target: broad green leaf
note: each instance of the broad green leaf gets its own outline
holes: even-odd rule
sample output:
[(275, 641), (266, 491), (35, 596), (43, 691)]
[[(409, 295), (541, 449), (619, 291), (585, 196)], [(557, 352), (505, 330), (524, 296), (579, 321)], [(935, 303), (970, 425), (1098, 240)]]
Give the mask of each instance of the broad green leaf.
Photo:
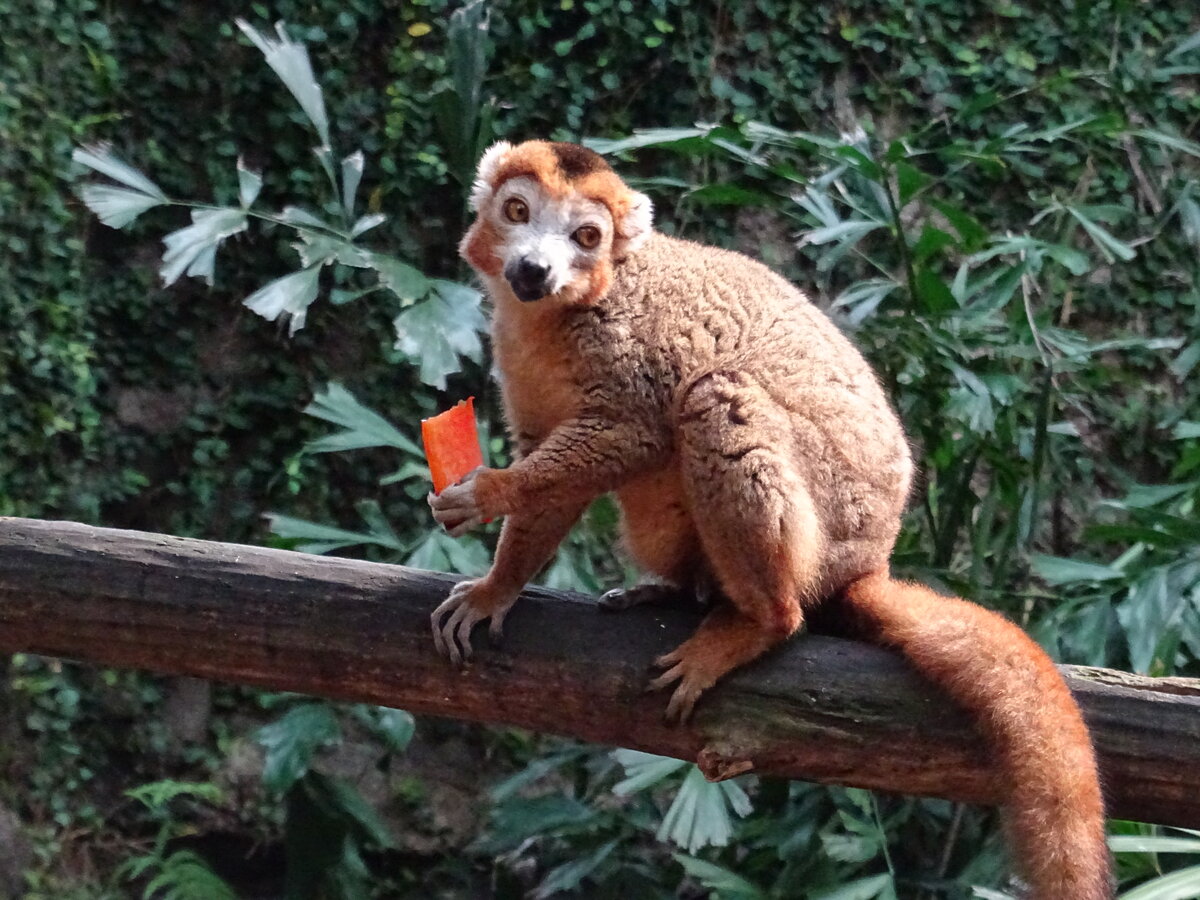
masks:
[(629, 749), (617, 749), (611, 755), (624, 768), (626, 777), (612, 787), (612, 792), (618, 796), (626, 796), (644, 790), (689, 764), (685, 761)]
[(551, 869), (532, 894), (534, 900), (545, 900), (569, 892), (573, 892), (578, 888), (585, 878), (598, 868), (618, 846), (618, 841), (614, 840), (602, 845), (592, 852)]
[(406, 750), (415, 732), (415, 720), (412, 714), (402, 710), (385, 707), (377, 707), (376, 714), (370, 721), (370, 727), (384, 739), (389, 749), (394, 752), (399, 753)]
[(846, 319), (850, 324), (856, 326), (873, 314), (882, 301), (898, 286), (891, 279), (867, 279), (851, 285), (836, 298), (831, 307), (836, 309), (848, 306), (849, 310)]
[(915, 285), (918, 300), (926, 311), (936, 314), (955, 309), (957, 305), (956, 301), (949, 287), (941, 276), (933, 268), (926, 266), (917, 266), (916, 271)]
[(1124, 578), (1124, 573), (1110, 566), (1073, 559), (1038, 554), (1034, 554), (1031, 559), (1031, 566), (1035, 574), (1048, 583), (1054, 585), (1082, 582), (1097, 582)]
[(489, 794), (493, 803), (499, 802), (514, 796), (532, 784), (589, 754), (590, 750), (584, 746), (568, 746), (558, 750), (550, 750), (546, 755), (533, 758), (521, 771), (504, 779), (490, 789)]
[(976, 250), (985, 243), (989, 235), (987, 229), (974, 217), (962, 210), (947, 203), (936, 200), (929, 200), (930, 204), (944, 216), (959, 235), (965, 250), (971, 252)]
[(79, 192), (82, 201), (106, 225), (113, 228), (121, 228), (133, 221), (143, 212), (165, 202), (155, 197), (139, 192), (102, 184), (89, 184), (83, 186)]
[(364, 169), (364, 157), (362, 151), (358, 151), (344, 158), (341, 163), (342, 202), (347, 220), (353, 219), (357, 192)]
[(1200, 896), (1200, 864), (1176, 871), (1151, 880), (1131, 890), (1124, 892), (1119, 896), (1119, 900), (1194, 900)]
[(319, 273), (324, 261), (270, 282), (244, 300), (243, 304), (269, 321), (274, 321), (282, 315), (290, 317), (289, 334), (294, 334), (304, 326), (308, 306), (316, 299), (319, 285)]
[(308, 231), (300, 231), (301, 241), (293, 242), (292, 246), (299, 254), (302, 266), (306, 268), (317, 265), (322, 265), (336, 258), (344, 249), (348, 248), (352, 250), (357, 249), (342, 239), (325, 233)]
[(810, 900), (872, 900), (896, 897), (891, 874), (885, 873), (857, 879), (841, 886), (832, 889), (820, 890), (810, 893)]
[(1163, 59), (1168, 60), (1187, 53), (1200, 47), (1200, 31), (1198, 31), (1183, 40), (1174, 48), (1165, 55)]
[(1171, 577), (1172, 572), (1168, 566), (1157, 566), (1147, 570), (1132, 586), (1126, 598), (1116, 606), (1116, 614), (1127, 639), (1132, 670), (1142, 674), (1161, 675), (1171, 673), (1183, 634), (1184, 616), (1189, 607), (1189, 597)]
[(659, 841), (669, 840), (693, 854), (706, 846), (726, 846), (732, 834), (731, 807), (741, 816), (750, 811), (748, 800), (739, 788), (729, 791), (729, 782), (712, 783), (708, 781), (698, 767), (692, 766), (680, 787), (656, 835)]
[(709, 134), (711, 129), (702, 127), (683, 128), (635, 129), (634, 134), (628, 137), (616, 140), (596, 138), (586, 138), (583, 142), (585, 146), (602, 155), (612, 155), (646, 147), (676, 144), (690, 139), (701, 138)]
[(680, 864), (688, 875), (699, 881), (704, 888), (714, 892), (715, 900), (768, 900), (770, 895), (764, 890), (740, 875), (728, 869), (695, 857), (676, 853), (673, 858)]
[(316, 392), (311, 403), (302, 411), (306, 414), (343, 427), (343, 431), (314, 440), (305, 445), (305, 451), (319, 453), (385, 446), (394, 447), (414, 456), (423, 458), (423, 452), (417, 444), (379, 414), (364, 405), (340, 383), (331, 382), (324, 389)]
[(1129, 132), (1134, 136), (1143, 138), (1185, 153), (1200, 159), (1200, 144), (1180, 137), (1156, 130), (1146, 129), (1140, 129)]
[(1172, 435), (1176, 440), (1200, 438), (1200, 421), (1181, 421), (1175, 424)]
[(351, 531), (276, 513), (266, 513), (266, 517), (271, 533), (286, 539), (305, 541), (294, 548), (299, 552), (321, 555), (345, 547), (375, 543), (373, 536), (367, 533)]
[(262, 34), (243, 19), (237, 18), (235, 23), (250, 40), (263, 54), (267, 63), (292, 94), (317, 132), (323, 146), (329, 146), (330, 142), (328, 121), (321, 89), (315, 78), (306, 47), (290, 38), (282, 21), (276, 24), (277, 40)]
[(357, 238), (371, 229), (386, 221), (388, 216), (382, 213), (366, 214), (353, 223), (350, 234), (352, 238)]
[(238, 900), (237, 895), (230, 886), (213, 871), (204, 859), (191, 850), (178, 850), (163, 861), (158, 875), (147, 883), (143, 892), (143, 898), (160, 898), (164, 900)]
[(414, 267), (394, 257), (378, 253), (370, 253), (367, 258), (367, 263), (378, 275), (380, 283), (402, 300), (410, 302), (424, 298), (431, 289), (433, 282)]
[(432, 280), (433, 295), (399, 314), (394, 321), (397, 337), (394, 347), (418, 363), (421, 381), (441, 389), (445, 389), (447, 376), (461, 369), (460, 356), (478, 362), (482, 354), (482, 345), (479, 334), (487, 325), (480, 307), (481, 296), (477, 291), (457, 283), (441, 280)]
[(1050, 256), (1060, 263), (1075, 275), (1085, 274), (1091, 267), (1086, 255), (1063, 245), (1048, 243), (1023, 234), (995, 240), (989, 248), (977, 252), (968, 258), (967, 262), (974, 266), (1000, 255), (1019, 255), (1042, 254)]
[(559, 794), (549, 794), (536, 797), (513, 797), (498, 804), (492, 809), (491, 828), (496, 841), (503, 846), (517, 846), (529, 837), (545, 838), (561, 830), (576, 830), (595, 821), (599, 811), (575, 798)]
[(1152, 485), (1134, 484), (1128, 491), (1124, 497), (1119, 500), (1106, 501), (1106, 505), (1122, 508), (1145, 508), (1155, 506), (1173, 499), (1188, 491), (1192, 485), (1184, 484), (1174, 484)]
[(908, 162), (901, 160), (895, 165), (896, 178), (899, 195), (899, 206), (902, 210), (917, 193), (932, 182), (931, 177), (918, 169)]
[(362, 840), (384, 848), (393, 847), (394, 841), (387, 827), (358, 791), (342, 780), (314, 772), (307, 772), (303, 781), (303, 788), (314, 802), (323, 808), (326, 813), (340, 820)]
[(404, 561), (405, 565), (430, 571), (449, 572), (475, 576), (484, 574), (490, 566), (490, 555), (485, 546), (476, 538), (469, 536), (454, 538), (434, 526), (430, 519), (430, 530)]
[(183, 796), (199, 799), (212, 804), (220, 803), (224, 796), (219, 786), (208, 782), (184, 782), (167, 779), (150, 783), (125, 791), (125, 795), (145, 805), (148, 810), (159, 811), (175, 798)]
[(308, 211), (298, 206), (288, 205), (280, 212), (279, 217), (285, 223), (302, 228), (315, 228), (330, 232), (338, 231), (334, 226)]
[(249, 208), (256, 200), (260, 192), (263, 182), (262, 173), (248, 168), (240, 156), (237, 162), (237, 171), (239, 183), (239, 202), (244, 209)]
[(802, 233), (799, 245), (811, 244), (819, 245), (835, 241), (857, 241), (867, 234), (881, 227), (877, 222), (862, 220), (846, 220), (833, 225), (825, 226)]
[(121, 160), (112, 153), (109, 145), (99, 144), (74, 149), (71, 160), (86, 166), (136, 190), (164, 202), (168, 200), (164, 192), (153, 182), (139, 171)]
[(954, 246), (956, 241), (949, 233), (933, 226), (926, 225), (922, 229), (920, 236), (916, 242), (912, 245), (911, 254), (915, 263), (922, 263), (948, 246)]
[(1200, 838), (1156, 835), (1113, 835), (1108, 838), (1108, 846), (1113, 853), (1200, 853)]
[(319, 703), (305, 703), (292, 708), (277, 721), (259, 729), (255, 739), (265, 750), (263, 782), (267, 790), (275, 794), (283, 794), (308, 771), (312, 757), (318, 749), (341, 738), (341, 731), (336, 719), (327, 705)]
[(164, 285), (171, 285), (183, 274), (204, 278), (211, 285), (213, 281), (213, 270), (216, 249), (225, 238), (243, 231), (247, 228), (247, 216), (245, 210), (237, 208), (191, 210), (193, 224), (166, 235), (163, 240), (165, 247), (160, 272)]

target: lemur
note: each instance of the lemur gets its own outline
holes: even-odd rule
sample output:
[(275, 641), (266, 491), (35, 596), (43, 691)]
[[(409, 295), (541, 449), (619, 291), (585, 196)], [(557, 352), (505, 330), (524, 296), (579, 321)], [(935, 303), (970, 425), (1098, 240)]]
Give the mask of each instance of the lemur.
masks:
[[(614, 491), (621, 510), (623, 539), (636, 564), (663, 584), (704, 589), (716, 599), (694, 636), (653, 663), (661, 671), (651, 688), (673, 687), (667, 718), (686, 720), (698, 698), (721, 677), (790, 637), (823, 601), (840, 605), (861, 635), (895, 649), (971, 714), (994, 753), (1004, 791), (1014, 855), (1035, 900), (1103, 900), (1113, 895), (1094, 750), (1079, 710), (1051, 660), (1021, 629), (992, 611), (891, 577), (888, 564), (913, 476), (913, 462), (903, 429), (871, 367), (836, 326), (793, 285), (747, 256), (661, 234), (653, 229), (651, 200), (627, 186), (600, 155), (573, 143), (496, 143), (481, 158), (469, 200), (475, 216), (459, 247), (493, 300), (492, 346), (516, 461), (506, 469), (481, 468), (429, 499), (435, 520), (457, 536), (487, 520), (504, 518), (494, 562), (486, 576), (459, 583), (431, 616), (436, 647), (458, 665), (471, 655), (471, 630), (486, 619), (497, 638), (507, 611), (593, 499)], [(617, 607), (646, 599), (661, 589), (650, 583), (607, 599)]]

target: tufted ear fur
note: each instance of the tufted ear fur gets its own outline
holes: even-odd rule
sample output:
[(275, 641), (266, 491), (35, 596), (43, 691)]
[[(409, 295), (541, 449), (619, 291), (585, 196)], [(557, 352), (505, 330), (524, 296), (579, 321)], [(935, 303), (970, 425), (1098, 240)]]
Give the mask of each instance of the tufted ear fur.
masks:
[(477, 169), (469, 200), (469, 205), (472, 212), (478, 212), (492, 192), (492, 181), (498, 170), (504, 158), (513, 147), (511, 143), (503, 140), (495, 143), (486, 150), (480, 160)]
[(617, 249), (620, 255), (635, 251), (643, 245), (653, 231), (653, 204), (649, 197), (639, 192), (631, 191), (629, 207), (616, 226), (618, 241)]

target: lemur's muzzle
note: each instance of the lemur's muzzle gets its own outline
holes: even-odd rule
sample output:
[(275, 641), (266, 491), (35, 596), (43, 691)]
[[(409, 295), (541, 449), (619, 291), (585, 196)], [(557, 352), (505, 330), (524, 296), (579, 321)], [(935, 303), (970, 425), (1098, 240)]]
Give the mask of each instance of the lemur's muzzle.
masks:
[(549, 267), (526, 257), (509, 264), (505, 269), (504, 274), (515, 295), (523, 302), (531, 302), (542, 298), (548, 293)]

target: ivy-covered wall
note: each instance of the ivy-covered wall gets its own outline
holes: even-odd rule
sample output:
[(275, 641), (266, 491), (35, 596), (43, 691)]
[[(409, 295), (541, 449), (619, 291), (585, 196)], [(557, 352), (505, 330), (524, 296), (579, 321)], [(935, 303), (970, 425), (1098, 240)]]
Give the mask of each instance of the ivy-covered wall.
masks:
[[(237, 3), (155, 0), (134, 4), (10, 0), (0, 5), (0, 216), (0, 513), (62, 516), (199, 535), (245, 538), (258, 528), (256, 515), (273, 504), (321, 509), (337, 491), (371, 483), (334, 460), (293, 457), (311, 428), (297, 414), (316, 384), (337, 376), (402, 422), (408, 413), (404, 369), (391, 365), (387, 304), (315, 307), (309, 328), (291, 340), (238, 305), (264, 277), (286, 271), (292, 252), (279, 236), (248, 239), (220, 262), (215, 289), (192, 283), (162, 291), (155, 282), (156, 230), (111, 231), (90, 218), (70, 192), (72, 144), (103, 139), (140, 151), (132, 159), (173, 195), (232, 194), (237, 153), (267, 165), (267, 192), (302, 193), (310, 142), (286, 96), (230, 24), (235, 15), (296, 23), (312, 49), (343, 146), (361, 146), (381, 164), (364, 178), (370, 204), (391, 214), (386, 241), (432, 274), (463, 275), (452, 249), (463, 222), (462, 179), (470, 163), (439, 98), (448, 86), (445, 1)], [(882, 133), (920, 129), (971, 137), (1015, 122), (1060, 123), (1109, 113), (1193, 134), (1200, 111), (1194, 79), (1179, 81), (1161, 52), (1197, 25), (1186, 4), (911, 2), (817, 4), (768, 0), (734, 4), (619, 0), (562, 0), (554, 4), (513, 1), (492, 5), (490, 68), (484, 91), (498, 136), (571, 138), (624, 133), (635, 127), (753, 119), (813, 131), (851, 130), (859, 121)], [(1130, 195), (1132, 205), (1151, 213), (1172, 203), (1138, 182), (1130, 150), (1078, 142), (1055, 150), (1050, 171), (996, 166), (965, 202), (1025, 204), (1039, 180)], [(717, 193), (679, 201), (687, 184), (718, 178), (721, 164), (650, 153), (628, 167), (649, 179), (665, 222), (711, 238), (755, 248), (755, 237)], [(1169, 334), (1197, 321), (1195, 303), (1180, 297), (1170, 275), (1176, 249), (1156, 244), (1114, 281), (1075, 301), (1070, 315), (1096, 324), (1128, 322), (1128, 296), (1154, 296), (1161, 315), (1141, 327)], [(783, 259), (797, 277), (806, 276), (802, 257)], [(1169, 403), (1170, 391), (1160, 385), (1149, 402)]]

